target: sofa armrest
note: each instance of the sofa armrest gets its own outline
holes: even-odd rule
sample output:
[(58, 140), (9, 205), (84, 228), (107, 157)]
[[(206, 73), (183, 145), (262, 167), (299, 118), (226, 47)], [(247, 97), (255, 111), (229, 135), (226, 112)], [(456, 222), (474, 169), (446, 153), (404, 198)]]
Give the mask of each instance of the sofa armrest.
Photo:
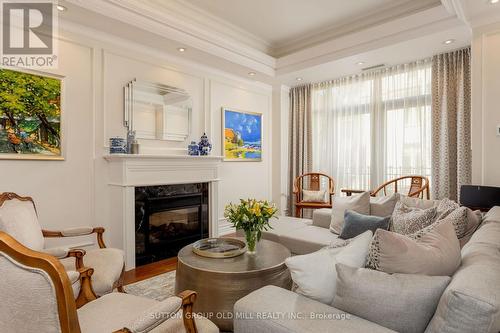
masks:
[(266, 286), (251, 293), (236, 302), (234, 306), (234, 331), (241, 333), (268, 332), (278, 333), (299, 332), (355, 333), (360, 332), (383, 333), (394, 333), (394, 331), (364, 319), (355, 316), (330, 306), (305, 297), (288, 290), (273, 286)]
[(312, 221), (312, 225), (324, 228), (329, 229), (331, 221), (332, 210), (329, 208), (324, 208), (320, 209), (315, 209), (313, 212)]

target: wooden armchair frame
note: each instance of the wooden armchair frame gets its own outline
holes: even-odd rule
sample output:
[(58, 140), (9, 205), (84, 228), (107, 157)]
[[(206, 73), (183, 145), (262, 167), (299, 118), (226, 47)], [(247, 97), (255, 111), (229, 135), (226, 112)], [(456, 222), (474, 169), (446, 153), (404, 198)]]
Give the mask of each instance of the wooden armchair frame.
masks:
[[(295, 216), (300, 217), (302, 216), (302, 210), (305, 208), (311, 209), (326, 208), (332, 208), (332, 197), (334, 194), (334, 182), (333, 178), (326, 174), (322, 173), (317, 173), (313, 172), (311, 173), (306, 173), (295, 178), (293, 188), (293, 192), (295, 195)], [(309, 184), (310, 186), (308, 190), (319, 191), (321, 186), (321, 178), (328, 178), (328, 202), (302, 202), (302, 193), (304, 180), (307, 176), (310, 178)]]
[[(77, 308), (70, 282), (67, 274), (62, 264), (53, 256), (44, 253), (31, 250), (21, 244), (8, 234), (0, 231), (0, 252), (3, 252), (16, 261), (26, 266), (36, 268), (44, 271), (49, 275), (55, 290), (60, 325), (62, 333), (81, 333), (77, 312)], [(196, 292), (188, 290), (182, 292), (177, 296), (182, 299), (183, 319), (186, 333), (197, 333), (196, 325), (194, 321), (193, 306), (197, 296)], [(84, 274), (84, 282), (90, 284), (90, 279), (94, 269), (85, 267), (78, 270)], [(123, 328), (112, 333), (119, 333), (130, 332), (130, 330)], [(27, 316), (34, 315), (28, 313)]]
[[(398, 182), (405, 179), (411, 179), (411, 183), (410, 188), (407, 195), (414, 198), (430, 199), (430, 185), (429, 180), (427, 177), (415, 175), (408, 176), (404, 176), (393, 179), (386, 182), (374, 190), (370, 191), (370, 195), (374, 197), (381, 191), (387, 196), (387, 187), (394, 183), (394, 192), (398, 194)], [(341, 192), (346, 193), (347, 196), (350, 196), (354, 193), (362, 193), (366, 191), (360, 190), (346, 189), (342, 189)]]
[[(42, 234), (45, 238), (79, 237), (96, 233), (97, 241), (99, 248), (106, 248), (106, 247), (103, 237), (103, 233), (105, 232), (105, 228), (101, 227), (94, 227), (89, 231), (78, 233), (73, 233), (70, 235), (65, 235), (64, 230), (60, 231), (52, 231), (41, 228)], [(75, 302), (79, 308), (88, 302), (97, 298), (97, 297), (92, 288), (90, 282), (83, 283), (83, 277), (80, 273), (81, 290)], [(37, 212), (36, 206), (31, 196), (23, 197), (11, 192), (0, 193), (0, 207), (7, 201), (16, 199), (20, 201), (27, 201), (31, 202), (36, 214)], [(83, 258), (86, 253), (84, 250), (78, 249), (70, 249), (65, 257), (75, 257), (75, 267), (77, 271), (84, 268)], [(113, 289), (116, 289), (121, 292), (124, 292), (123, 287), (123, 282), (125, 266), (124, 264), (119, 280), (115, 282)]]

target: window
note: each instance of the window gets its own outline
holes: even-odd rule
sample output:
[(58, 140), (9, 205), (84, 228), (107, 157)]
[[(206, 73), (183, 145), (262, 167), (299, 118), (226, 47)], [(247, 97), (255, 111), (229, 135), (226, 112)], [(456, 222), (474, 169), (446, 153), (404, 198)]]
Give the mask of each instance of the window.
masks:
[(383, 69), (382, 71), (355, 76), (315, 85), (312, 94), (312, 118), (313, 168), (334, 176), (337, 192), (342, 188), (365, 189), (373, 188), (390, 179), (405, 175), (417, 174), (430, 177), (431, 169), (431, 64), (429, 60)]

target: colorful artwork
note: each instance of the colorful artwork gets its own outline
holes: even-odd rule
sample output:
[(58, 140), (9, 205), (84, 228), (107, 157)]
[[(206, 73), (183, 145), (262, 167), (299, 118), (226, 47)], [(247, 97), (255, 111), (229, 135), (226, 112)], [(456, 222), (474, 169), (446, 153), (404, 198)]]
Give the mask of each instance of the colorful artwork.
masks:
[(61, 147), (61, 79), (4, 69), (0, 69), (0, 158), (15, 159), (62, 159)]
[(261, 161), (262, 155), (262, 114), (249, 112), (240, 111), (224, 108), (222, 109), (223, 117), (223, 137), (224, 157), (226, 161)]

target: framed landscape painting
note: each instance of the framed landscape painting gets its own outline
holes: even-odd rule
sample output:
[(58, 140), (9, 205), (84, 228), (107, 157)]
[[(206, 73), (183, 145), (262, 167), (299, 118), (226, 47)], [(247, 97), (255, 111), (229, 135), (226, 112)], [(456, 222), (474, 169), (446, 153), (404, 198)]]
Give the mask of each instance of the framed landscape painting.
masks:
[(225, 161), (262, 161), (262, 114), (232, 109), (222, 107), (223, 141), (223, 152)]
[(52, 159), (59, 160), (63, 159), (61, 144), (62, 139), (61, 122), (61, 96), (62, 82), (60, 78), (0, 68), (0, 159)]

